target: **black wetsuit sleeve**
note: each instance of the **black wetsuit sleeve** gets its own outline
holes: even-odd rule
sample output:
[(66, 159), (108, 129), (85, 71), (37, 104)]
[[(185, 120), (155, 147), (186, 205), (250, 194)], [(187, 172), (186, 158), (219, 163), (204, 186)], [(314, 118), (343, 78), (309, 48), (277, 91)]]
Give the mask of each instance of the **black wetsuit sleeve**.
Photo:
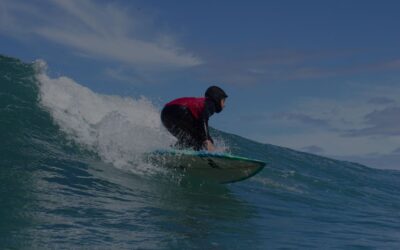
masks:
[(208, 121), (210, 116), (212, 116), (215, 112), (215, 104), (210, 100), (206, 99), (205, 104), (204, 110), (201, 119), (202, 133), (203, 137), (203, 141), (208, 140), (210, 140), (212, 143), (213, 141), (213, 140), (210, 135), (209, 130)]

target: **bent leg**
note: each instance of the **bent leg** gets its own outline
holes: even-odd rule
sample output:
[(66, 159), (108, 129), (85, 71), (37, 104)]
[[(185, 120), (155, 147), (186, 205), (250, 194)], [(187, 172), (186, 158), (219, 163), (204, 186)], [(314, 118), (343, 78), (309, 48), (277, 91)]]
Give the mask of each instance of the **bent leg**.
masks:
[(182, 106), (174, 105), (164, 107), (161, 113), (161, 119), (163, 124), (172, 135), (175, 136), (178, 140), (176, 147), (181, 149), (184, 148), (191, 148), (195, 150), (200, 150), (203, 146), (201, 140), (199, 140), (198, 131), (195, 119), (188, 108)]

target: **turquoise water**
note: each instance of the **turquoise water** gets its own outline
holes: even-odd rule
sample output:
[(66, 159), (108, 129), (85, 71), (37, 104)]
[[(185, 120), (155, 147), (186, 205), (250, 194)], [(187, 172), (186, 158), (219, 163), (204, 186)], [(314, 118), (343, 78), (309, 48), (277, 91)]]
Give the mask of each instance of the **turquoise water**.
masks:
[(374, 169), (348, 162), (338, 161), (266, 144), (262, 144), (234, 135), (213, 130), (214, 134), (234, 154), (266, 161), (270, 164), (259, 174), (246, 181), (228, 185), (219, 185), (187, 179), (183, 180), (172, 173), (141, 163), (140, 156), (143, 152), (164, 146), (170, 139), (160, 127), (157, 110), (150, 101), (100, 95), (94, 93), (68, 78), (53, 79), (43, 73), (44, 63), (26, 64), (16, 59), (0, 56), (0, 249), (71, 249), (75, 248), (104, 249), (321, 249), (399, 249), (400, 242), (400, 171)]

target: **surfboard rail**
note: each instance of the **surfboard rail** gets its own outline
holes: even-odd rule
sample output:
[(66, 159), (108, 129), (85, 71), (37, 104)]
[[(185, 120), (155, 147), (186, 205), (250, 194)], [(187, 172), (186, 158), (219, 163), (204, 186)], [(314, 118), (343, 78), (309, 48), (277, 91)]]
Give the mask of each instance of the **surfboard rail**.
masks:
[(262, 161), (225, 153), (203, 151), (181, 150), (158, 150), (151, 153), (148, 158), (151, 163), (165, 167), (184, 170), (186, 174), (202, 178), (209, 181), (215, 181), (222, 184), (231, 183), (245, 180), (259, 173), (266, 165), (266, 163)]

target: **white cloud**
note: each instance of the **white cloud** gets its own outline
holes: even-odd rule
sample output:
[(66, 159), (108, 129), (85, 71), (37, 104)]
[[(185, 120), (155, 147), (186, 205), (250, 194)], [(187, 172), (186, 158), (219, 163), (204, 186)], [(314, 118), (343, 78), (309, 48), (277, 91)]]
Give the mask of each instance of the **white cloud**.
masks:
[[(398, 125), (398, 119), (394, 117), (390, 118), (391, 114), (398, 114), (400, 103), (400, 87), (381, 86), (377, 87), (366, 86), (364, 89), (358, 90), (349, 87), (349, 91), (353, 91), (355, 93), (345, 98), (338, 98), (332, 99), (324, 98), (304, 98), (298, 101), (294, 106), (288, 108), (293, 110), (287, 112), (294, 112), (305, 117), (310, 117), (316, 121), (324, 121), (326, 123), (325, 129), (343, 136), (349, 132), (370, 129), (372, 125), (381, 125), (380, 129), (388, 129), (387, 133), (382, 130), (381, 135), (390, 134), (391, 130)], [(365, 133), (365, 136), (373, 135)], [(370, 100), (380, 100), (379, 102)], [(310, 126), (314, 124), (309, 122)], [(385, 102), (380, 101), (385, 99)]]
[(117, 80), (121, 82), (128, 83), (134, 85), (140, 85), (149, 83), (149, 81), (136, 72), (129, 68), (120, 67), (118, 68), (107, 68), (104, 70), (104, 74), (109, 77), (113, 79)]
[[(317, 153), (339, 159), (352, 160), (375, 167), (399, 168), (395, 161), (400, 157), (393, 155), (399, 151), (400, 139), (398, 126), (399, 122), (398, 118), (400, 103), (400, 87), (382, 85), (378, 87), (365, 86), (365, 89), (349, 88), (355, 93), (345, 98), (340, 99), (306, 98), (302, 99), (291, 106), (281, 110), (281, 114), (270, 115), (266, 123), (269, 129), (279, 127), (283, 133), (272, 133), (268, 135), (253, 135), (252, 138), (264, 138), (264, 142), (309, 152), (314, 149), (323, 148)], [(357, 136), (351, 134), (356, 132)]]
[(336, 158), (342, 160), (357, 162), (365, 165), (371, 167), (383, 169), (391, 169), (400, 170), (400, 155), (398, 154), (383, 154), (374, 153), (365, 155), (345, 156), (331, 156), (332, 158)]
[(324, 149), (324, 154), (326, 155), (349, 156), (369, 154), (375, 152), (384, 154), (391, 152), (400, 145), (400, 137), (394, 137), (388, 138), (376, 137), (372, 138), (368, 137), (350, 137), (352, 138), (343, 137), (336, 133), (327, 131), (315, 131), (313, 132), (300, 132), (295, 134), (281, 135), (270, 135), (264, 140), (268, 143), (281, 146), (288, 147), (299, 150), (302, 150), (310, 145), (314, 145)]
[(4, 0), (0, 3), (1, 10), (0, 29), (4, 35), (30, 37), (34, 35), (52, 42), (70, 47), (82, 53), (98, 58), (110, 59), (119, 62), (148, 70), (153, 70), (191, 67), (202, 63), (200, 59), (185, 51), (177, 44), (172, 36), (156, 30), (156, 28), (142, 22), (140, 18), (135, 18), (129, 9), (124, 9), (120, 6), (113, 4), (100, 4), (100, 2), (71, 0), (70, 1), (52, 0), (37, 2), (23, 3), (12, 1)]
[(304, 114), (305, 113), (290, 113), (285, 112), (281, 113), (277, 113), (273, 115), (272, 116), (273, 119), (283, 120), (292, 121), (296, 121), (307, 125), (311, 125), (317, 127), (328, 127), (329, 125), (329, 121), (327, 120), (312, 117), (312, 116)]
[(400, 120), (400, 107), (389, 107), (382, 110), (373, 111), (370, 113), (364, 116), (365, 121), (368, 125), (368, 127), (359, 129), (353, 129), (347, 132), (346, 135), (351, 136), (369, 136), (373, 135), (386, 136), (400, 136), (400, 126), (399, 128)]

